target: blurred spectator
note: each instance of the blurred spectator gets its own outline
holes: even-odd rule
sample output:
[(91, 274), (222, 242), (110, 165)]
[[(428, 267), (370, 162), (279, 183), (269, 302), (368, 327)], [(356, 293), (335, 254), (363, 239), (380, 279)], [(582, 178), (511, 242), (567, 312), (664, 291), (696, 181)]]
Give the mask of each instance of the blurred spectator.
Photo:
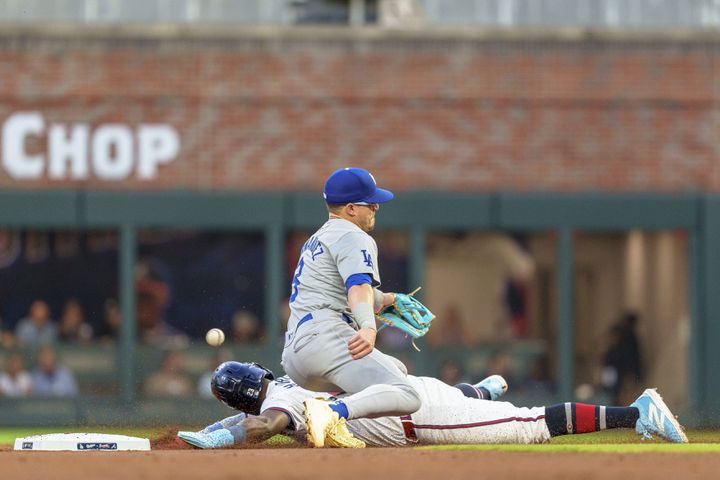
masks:
[(92, 340), (93, 334), (93, 330), (91, 325), (85, 321), (85, 317), (83, 309), (79, 302), (75, 299), (71, 297), (65, 304), (59, 325), (59, 339), (64, 342), (70, 342), (87, 343)]
[(531, 364), (528, 379), (523, 383), (522, 388), (526, 393), (535, 395), (542, 394), (550, 394), (554, 393), (554, 387), (550, 379), (549, 361), (547, 355), (543, 355), (534, 358)]
[(25, 369), (23, 356), (19, 353), (12, 353), (7, 357), (5, 371), (0, 374), (0, 396), (13, 397), (24, 397), (30, 395), (32, 388), (32, 383), (30, 375)]
[(452, 346), (465, 344), (465, 338), (463, 335), (463, 323), (460, 317), (460, 312), (456, 305), (449, 305), (438, 313), (438, 320), (442, 322), (443, 328), (431, 329), (426, 337), (427, 344), (432, 347)]
[(197, 389), (198, 395), (202, 398), (214, 398), (211, 389), (210, 383), (212, 375), (217, 367), (221, 364), (232, 359), (231, 352), (226, 349), (218, 349), (209, 365), (210, 369), (199, 376), (197, 384)]
[(108, 298), (104, 303), (103, 308), (103, 321), (101, 338), (104, 340), (114, 340), (118, 337), (122, 323), (122, 313), (119, 305), (116, 299), (112, 298)]
[(0, 330), (0, 347), (5, 349), (9, 349), (14, 348), (17, 344), (17, 340), (14, 334), (10, 331), (4, 331)]
[(464, 373), (462, 365), (458, 362), (454, 360), (447, 360), (441, 365), (439, 375), (439, 379), (449, 385), (455, 385), (464, 381)]
[(246, 310), (240, 310), (235, 313), (232, 318), (233, 340), (238, 343), (250, 343), (254, 342), (260, 338), (259, 320), (255, 314)]
[(25, 243), (24, 254), (25, 260), (29, 263), (38, 263), (42, 262), (48, 258), (50, 253), (49, 242), (49, 233), (44, 231), (25, 231)]
[(0, 317), (0, 347), (7, 349), (10, 349), (15, 347), (17, 343), (16, 339), (12, 332), (5, 329), (2, 317)]
[(16, 326), (16, 336), (19, 344), (25, 346), (47, 344), (55, 342), (57, 338), (57, 329), (50, 316), (50, 311), (46, 302), (38, 299), (31, 304), (28, 317), (21, 319)]
[[(511, 316), (525, 311), (527, 306), (515, 306), (513, 312), (509, 311), (505, 295), (508, 280), (512, 279), (514, 286), (525, 285), (534, 278), (535, 262), (533, 258), (516, 238), (500, 233), (476, 233), (434, 234), (428, 237), (425, 277), (426, 281), (424, 303), (437, 312), (444, 311), (449, 304), (458, 310), (458, 319), (462, 323), (463, 343), (469, 346), (476, 345), (484, 340), (506, 339), (524, 330), (522, 316), (512, 321)], [(431, 329), (428, 336), (438, 335), (437, 329)], [(514, 300), (524, 301), (523, 295), (517, 295)]]
[(185, 359), (184, 354), (179, 350), (169, 351), (162, 364), (161, 369), (153, 374), (144, 382), (143, 389), (144, 393), (149, 396), (164, 396), (183, 397), (192, 395), (194, 390), (193, 385), (185, 369)]
[(616, 405), (621, 405), (623, 400), (623, 394), (626, 389), (632, 389), (643, 381), (644, 375), (639, 342), (636, 331), (638, 320), (637, 314), (632, 312), (625, 312), (620, 318), (616, 324), (612, 326), (609, 332), (609, 345), (604, 355), (601, 377), (601, 384)]
[(518, 383), (516, 379), (516, 374), (512, 367), (512, 358), (509, 353), (503, 350), (497, 350), (488, 360), (486, 376), (497, 374), (503, 376), (509, 385), (515, 385)]
[(529, 282), (525, 279), (507, 278), (504, 291), (504, 300), (509, 319), (512, 336), (514, 338), (521, 338), (527, 336), (529, 325), (528, 309), (529, 307)]
[(167, 348), (177, 348), (186, 346), (189, 342), (188, 337), (174, 328), (165, 321), (163, 317), (170, 300), (170, 289), (160, 273), (160, 269), (151, 261), (145, 261), (138, 264), (136, 268), (137, 312), (138, 335), (144, 343)]
[(39, 350), (38, 355), (37, 365), (32, 374), (32, 388), (34, 396), (48, 397), (52, 396), (57, 397), (63, 397), (76, 396), (78, 393), (78, 386), (73, 374), (69, 369), (58, 362), (57, 356), (53, 347), (46, 345)]

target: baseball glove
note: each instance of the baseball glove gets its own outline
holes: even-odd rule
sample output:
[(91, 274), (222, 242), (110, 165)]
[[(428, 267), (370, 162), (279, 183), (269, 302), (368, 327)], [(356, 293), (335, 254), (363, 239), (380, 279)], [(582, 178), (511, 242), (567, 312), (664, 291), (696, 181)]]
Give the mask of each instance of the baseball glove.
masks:
[(377, 314), (377, 318), (388, 326), (398, 328), (413, 338), (412, 343), (416, 350), (420, 351), (414, 342), (415, 339), (424, 336), (428, 331), (435, 316), (432, 312), (413, 296), (420, 288), (409, 294), (405, 294), (395, 293), (395, 303), (384, 308)]

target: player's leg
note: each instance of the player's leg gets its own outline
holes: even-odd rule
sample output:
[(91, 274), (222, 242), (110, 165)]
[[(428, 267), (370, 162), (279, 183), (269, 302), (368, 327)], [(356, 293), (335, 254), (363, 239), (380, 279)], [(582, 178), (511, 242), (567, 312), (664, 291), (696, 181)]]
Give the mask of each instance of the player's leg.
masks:
[(412, 426), (414, 434), (420, 442), (430, 443), (543, 443), (555, 436), (590, 432), (618, 428), (635, 428), (639, 434), (656, 434), (672, 442), (687, 442), (686, 438), (671, 412), (654, 390), (647, 390), (630, 407), (611, 407), (573, 403), (565, 403), (546, 407), (524, 408), (515, 406), (507, 402), (491, 402), (464, 397), (458, 390), (433, 379), (423, 379), (423, 392), (430, 400), (426, 402), (421, 410), (404, 421)]
[(625, 428), (634, 428), (639, 418), (638, 408), (632, 407), (617, 407), (587, 404), (571, 402), (567, 402), (545, 407), (545, 422), (552, 437), (571, 434), (580, 434), (600, 431), (608, 429)]
[[(374, 418), (386, 416), (397, 416), (411, 413), (420, 408), (421, 400), (417, 391), (410, 385), (405, 372), (399, 369), (397, 364), (391, 358), (376, 349), (368, 355), (358, 360), (350, 360), (340, 365), (334, 371), (329, 373), (328, 378), (344, 391), (352, 394), (331, 406), (343, 417), (348, 419), (359, 418)], [(343, 403), (347, 410), (342, 410)]]
[(419, 376), (416, 380), (425, 400), (419, 411), (402, 419), (406, 432), (413, 432), (406, 437), (411, 441), (433, 444), (532, 443), (541, 443), (550, 440), (550, 435), (544, 421), (544, 408), (519, 408), (507, 402), (482, 400), (465, 396), (458, 388), (452, 387), (436, 379)]
[(317, 321), (314, 320), (303, 326), (302, 334), (287, 345), (283, 353), (283, 365), (287, 374), (302, 387), (318, 391), (327, 391), (340, 390), (352, 394), (334, 407), (341, 418), (376, 417), (412, 413), (418, 409), (421, 401), (419, 395), (410, 384), (400, 362), (376, 349), (367, 356), (354, 361), (349, 353), (347, 342), (355, 334), (354, 330), (339, 318), (318, 315)]
[(679, 443), (688, 443), (687, 437), (674, 416), (655, 389), (647, 389), (637, 400), (627, 407), (613, 407), (569, 402), (546, 407), (545, 412), (545, 421), (551, 436), (594, 432), (608, 429), (623, 428), (632, 428), (645, 438), (652, 438), (652, 435), (657, 435), (669, 441)]
[(421, 403), (420, 396), (410, 384), (405, 371), (401, 369), (398, 362), (376, 349), (361, 359), (353, 360), (346, 345), (356, 331), (338, 320), (334, 324), (327, 320), (315, 326), (315, 330), (303, 332), (312, 339), (300, 338), (285, 348), (283, 355), (283, 365), (289, 376), (304, 388), (331, 391), (338, 389), (352, 394), (332, 404), (321, 400), (310, 399), (305, 402), (305, 412), (308, 442), (315, 447), (331, 446), (355, 447), (358, 443), (347, 430), (344, 423), (348, 418), (377, 417), (408, 414), (417, 410)]

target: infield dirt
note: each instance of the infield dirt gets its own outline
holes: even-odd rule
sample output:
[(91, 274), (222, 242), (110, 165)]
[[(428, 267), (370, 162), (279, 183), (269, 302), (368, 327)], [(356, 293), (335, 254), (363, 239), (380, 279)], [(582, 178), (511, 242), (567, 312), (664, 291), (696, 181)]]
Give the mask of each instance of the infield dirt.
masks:
[(528, 479), (609, 479), (630, 478), (634, 480), (667, 478), (698, 479), (716, 478), (720, 468), (720, 454), (641, 453), (643, 454), (519, 453), (484, 451), (431, 451), (414, 449), (316, 450), (300, 448), (265, 449), (246, 450), (157, 450), (149, 452), (28, 452), (0, 451), (0, 470), (3, 478), (74, 480), (100, 478), (104, 480), (123, 479), (215, 479), (245, 478), (254, 480), (267, 479), (370, 479), (417, 480), (431, 478), (449, 480), (457, 478)]

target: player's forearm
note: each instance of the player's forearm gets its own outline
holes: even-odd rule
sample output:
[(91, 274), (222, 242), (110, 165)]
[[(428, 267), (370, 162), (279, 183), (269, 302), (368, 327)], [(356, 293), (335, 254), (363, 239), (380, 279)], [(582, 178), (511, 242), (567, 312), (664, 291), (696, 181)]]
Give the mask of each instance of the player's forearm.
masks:
[(395, 299), (394, 293), (386, 293), (376, 288), (373, 289), (374, 299), (373, 306), (376, 313), (383, 309), (385, 307), (393, 304)]
[(218, 430), (224, 428), (226, 429), (239, 424), (248, 416), (242, 412), (241, 413), (225, 418), (210, 425), (201, 430), (201, 433), (210, 433)]
[(348, 303), (355, 319), (360, 328), (367, 328), (376, 329), (374, 310), (373, 306), (375, 301), (375, 297), (374, 290), (370, 284), (359, 284), (351, 287), (348, 291)]
[(247, 417), (241, 424), (241, 425), (245, 431), (245, 437), (242, 443), (249, 443), (251, 444), (264, 442), (282, 431), (282, 428), (278, 430), (275, 427), (266, 417), (261, 416)]

